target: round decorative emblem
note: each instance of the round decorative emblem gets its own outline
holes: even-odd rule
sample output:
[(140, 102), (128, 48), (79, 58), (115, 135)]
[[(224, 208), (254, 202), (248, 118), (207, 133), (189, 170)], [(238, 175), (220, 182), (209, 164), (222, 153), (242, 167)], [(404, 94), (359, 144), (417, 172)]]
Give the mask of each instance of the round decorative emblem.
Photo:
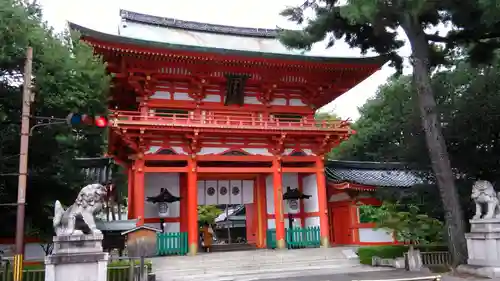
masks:
[(289, 208), (292, 210), (298, 210), (299, 206), (298, 200), (288, 200)]
[(214, 187), (210, 187), (207, 189), (207, 193), (209, 196), (213, 196), (215, 193), (215, 189)]
[(224, 187), (220, 187), (220, 194), (223, 195), (223, 196), (227, 194), (228, 192), (227, 188), (223, 186)]
[(239, 187), (235, 186), (233, 187), (232, 188), (232, 195), (236, 196), (237, 195), (241, 192), (240, 191)]

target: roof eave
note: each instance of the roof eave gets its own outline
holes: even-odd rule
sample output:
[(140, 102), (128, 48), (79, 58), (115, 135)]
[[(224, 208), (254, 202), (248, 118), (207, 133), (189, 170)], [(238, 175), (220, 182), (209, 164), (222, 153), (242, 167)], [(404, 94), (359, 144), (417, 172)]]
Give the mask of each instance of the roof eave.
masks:
[(118, 44), (125, 50), (144, 48), (152, 51), (147, 51), (162, 54), (170, 54), (174, 51), (188, 51), (200, 53), (228, 55), (238, 56), (250, 58), (269, 59), (275, 59), (291, 62), (303, 63), (304, 62), (318, 64), (342, 64), (351, 65), (356, 68), (365, 66), (375, 69), (381, 68), (389, 59), (387, 56), (382, 56), (359, 58), (344, 58), (294, 55), (288, 54), (269, 53), (250, 51), (236, 50), (217, 48), (185, 45), (175, 44), (138, 39), (105, 33), (90, 29), (74, 23), (68, 22), (70, 30), (78, 31), (83, 39), (92, 39), (103, 44), (114, 45)]

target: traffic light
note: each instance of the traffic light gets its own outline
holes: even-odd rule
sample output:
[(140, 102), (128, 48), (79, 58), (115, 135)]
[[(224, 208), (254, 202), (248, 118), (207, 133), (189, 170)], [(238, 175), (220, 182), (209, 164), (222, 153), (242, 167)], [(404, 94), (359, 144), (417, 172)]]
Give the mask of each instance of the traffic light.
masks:
[(68, 125), (72, 126), (85, 125), (91, 126), (95, 126), (99, 128), (103, 128), (107, 127), (108, 123), (108, 120), (106, 116), (93, 116), (86, 114), (74, 113), (70, 113), (67, 117), (67, 121)]

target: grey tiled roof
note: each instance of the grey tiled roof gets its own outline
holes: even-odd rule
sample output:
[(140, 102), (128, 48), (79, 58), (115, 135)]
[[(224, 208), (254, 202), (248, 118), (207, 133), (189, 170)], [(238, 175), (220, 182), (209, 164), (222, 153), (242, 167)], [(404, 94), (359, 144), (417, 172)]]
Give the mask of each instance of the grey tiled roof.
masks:
[(125, 10), (121, 10), (120, 15), (122, 19), (145, 24), (188, 30), (203, 32), (224, 34), (242, 36), (268, 38), (275, 38), (278, 36), (280, 29), (250, 28), (221, 25), (182, 20), (171, 18), (154, 16)]
[(340, 183), (347, 182), (370, 186), (383, 187), (410, 187), (416, 185), (425, 183), (424, 179), (416, 171), (409, 168), (401, 163), (383, 163), (365, 162), (343, 161), (329, 161), (325, 168), (325, 174), (329, 182), (334, 183)]

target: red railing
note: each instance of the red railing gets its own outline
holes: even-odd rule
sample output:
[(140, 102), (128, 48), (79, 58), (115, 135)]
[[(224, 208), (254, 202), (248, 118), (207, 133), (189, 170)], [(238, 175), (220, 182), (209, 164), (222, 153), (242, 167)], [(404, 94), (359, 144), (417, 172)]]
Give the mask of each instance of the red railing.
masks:
[(171, 127), (188, 127), (211, 128), (259, 129), (290, 130), (321, 131), (343, 131), (346, 133), (352, 133), (348, 121), (334, 120), (316, 120), (305, 118), (298, 119), (296, 118), (275, 118), (271, 117), (267, 118), (256, 116), (250, 113), (233, 114), (229, 115), (215, 114), (208, 113), (204, 115), (189, 114), (155, 113), (156, 114), (142, 115), (136, 111), (115, 111), (110, 114), (110, 120), (112, 124), (116, 126), (137, 125), (147, 125)]

